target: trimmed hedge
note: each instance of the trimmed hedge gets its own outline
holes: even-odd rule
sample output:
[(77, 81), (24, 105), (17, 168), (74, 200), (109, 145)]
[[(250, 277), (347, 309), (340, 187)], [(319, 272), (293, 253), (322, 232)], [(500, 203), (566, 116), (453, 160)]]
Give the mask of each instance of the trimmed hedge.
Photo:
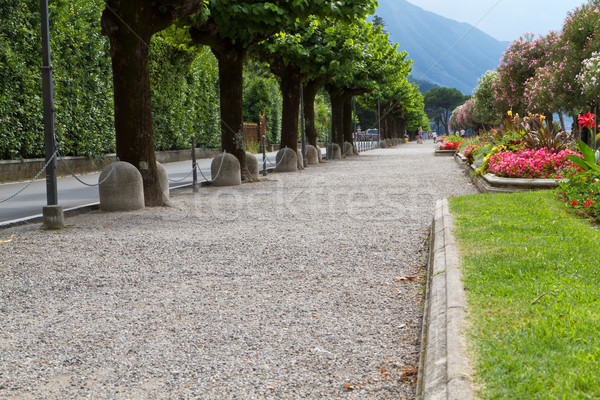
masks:
[[(51, 51), (55, 91), (56, 135), (63, 155), (81, 155), (99, 157), (115, 151), (113, 104), (112, 73), (108, 39), (101, 34), (100, 20), (104, 6), (103, 0), (57, 0), (50, 2)], [(0, 5), (0, 111), (0, 159), (38, 158), (44, 156), (41, 70), (41, 35), (39, 0), (1, 0)], [(193, 133), (197, 138), (197, 143), (206, 147), (220, 146), (218, 75), (216, 59), (208, 49), (198, 49), (194, 52), (182, 50), (166, 41), (163, 35), (155, 35), (151, 44), (150, 65), (156, 150), (179, 149), (189, 147), (189, 138)]]

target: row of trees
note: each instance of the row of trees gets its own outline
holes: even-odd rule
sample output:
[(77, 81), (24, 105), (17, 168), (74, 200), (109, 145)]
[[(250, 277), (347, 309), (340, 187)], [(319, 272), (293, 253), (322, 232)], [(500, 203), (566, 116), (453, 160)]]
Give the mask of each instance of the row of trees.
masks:
[(528, 34), (513, 42), (505, 53), (497, 70), (488, 72), (481, 78), (472, 98), (453, 113), (453, 129), (476, 129), (489, 127), (501, 123), (508, 110), (524, 115), (528, 113), (544, 113), (551, 122), (553, 114), (559, 114), (561, 127), (565, 131), (563, 115), (574, 117), (591, 109), (598, 111), (598, 97), (600, 93), (600, 79), (598, 66), (600, 59), (600, 0), (588, 0), (588, 2), (568, 13), (561, 32), (551, 32), (541, 38)]
[[(118, 157), (135, 165), (143, 175), (146, 205), (163, 205), (157, 179), (154, 149), (185, 147), (190, 134), (200, 135), (205, 146), (219, 145), (239, 159), (245, 180), (252, 179), (246, 168), (242, 128), (243, 121), (267, 113), (272, 133), (280, 128), (282, 145), (297, 148), (300, 87), (304, 87), (307, 134), (310, 143), (315, 144), (324, 123), (323, 110), (324, 92), (329, 95), (332, 139), (339, 144), (352, 140), (350, 101), (353, 96), (363, 95), (358, 102), (374, 109), (378, 98), (383, 109), (385, 132), (388, 137), (401, 135), (405, 129), (414, 129), (427, 123), (423, 108), (423, 99), (416, 86), (407, 83), (411, 63), (406, 53), (399, 53), (379, 27), (364, 22), (365, 16), (375, 10), (373, 0), (265, 1), (133, 0), (52, 1), (52, 26), (57, 102), (57, 135), (65, 153), (94, 155), (109, 151), (114, 144)], [(0, 26), (0, 62), (13, 68), (0, 68), (0, 84), (3, 90), (0, 100), (0, 150), (10, 157), (34, 154), (41, 145), (39, 85), (36, 78), (39, 16), (35, 0), (27, 0), (26, 10), (21, 0), (8, 0), (0, 5), (0, 17), (15, 24)], [(273, 90), (278, 83), (280, 94)], [(16, 80), (14, 70), (21, 73)]]

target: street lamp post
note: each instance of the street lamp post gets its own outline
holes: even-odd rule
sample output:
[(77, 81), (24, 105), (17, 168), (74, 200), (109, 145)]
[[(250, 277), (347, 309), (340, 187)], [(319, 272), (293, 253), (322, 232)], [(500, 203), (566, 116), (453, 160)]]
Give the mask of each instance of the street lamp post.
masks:
[(43, 208), (43, 224), (46, 229), (60, 229), (64, 227), (64, 222), (63, 209), (58, 204), (56, 169), (57, 164), (56, 159), (57, 142), (55, 138), (53, 84), (50, 50), (49, 23), (48, 0), (40, 0), (42, 44), (42, 77), (43, 99), (45, 156), (47, 165), (46, 170), (46, 180), (47, 206)]

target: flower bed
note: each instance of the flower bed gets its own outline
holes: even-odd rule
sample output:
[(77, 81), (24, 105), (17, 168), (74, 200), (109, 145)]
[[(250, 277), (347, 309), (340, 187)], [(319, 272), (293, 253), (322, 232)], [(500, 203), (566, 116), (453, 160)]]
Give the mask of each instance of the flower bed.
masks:
[(557, 153), (550, 149), (543, 148), (541, 149), (526, 149), (515, 152), (509, 151), (500, 152), (491, 156), (488, 166), (488, 171), (500, 177), (536, 179), (559, 179), (564, 177), (564, 173), (567, 169), (571, 169), (574, 165), (567, 157), (568, 154), (579, 155), (571, 150), (563, 150)]
[(462, 142), (445, 142), (440, 145), (440, 150), (457, 150), (461, 143)]

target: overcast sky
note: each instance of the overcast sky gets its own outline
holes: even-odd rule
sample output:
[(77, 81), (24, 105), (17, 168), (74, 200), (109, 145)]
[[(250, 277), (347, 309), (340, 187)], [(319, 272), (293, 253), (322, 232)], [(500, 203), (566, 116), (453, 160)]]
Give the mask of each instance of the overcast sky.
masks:
[(501, 41), (513, 41), (517, 39), (524, 33), (529, 32), (544, 35), (551, 30), (561, 30), (567, 12), (587, 2), (586, 0), (408, 0), (409, 2), (427, 10), (451, 19), (468, 23), (475, 26), (484, 32)]

